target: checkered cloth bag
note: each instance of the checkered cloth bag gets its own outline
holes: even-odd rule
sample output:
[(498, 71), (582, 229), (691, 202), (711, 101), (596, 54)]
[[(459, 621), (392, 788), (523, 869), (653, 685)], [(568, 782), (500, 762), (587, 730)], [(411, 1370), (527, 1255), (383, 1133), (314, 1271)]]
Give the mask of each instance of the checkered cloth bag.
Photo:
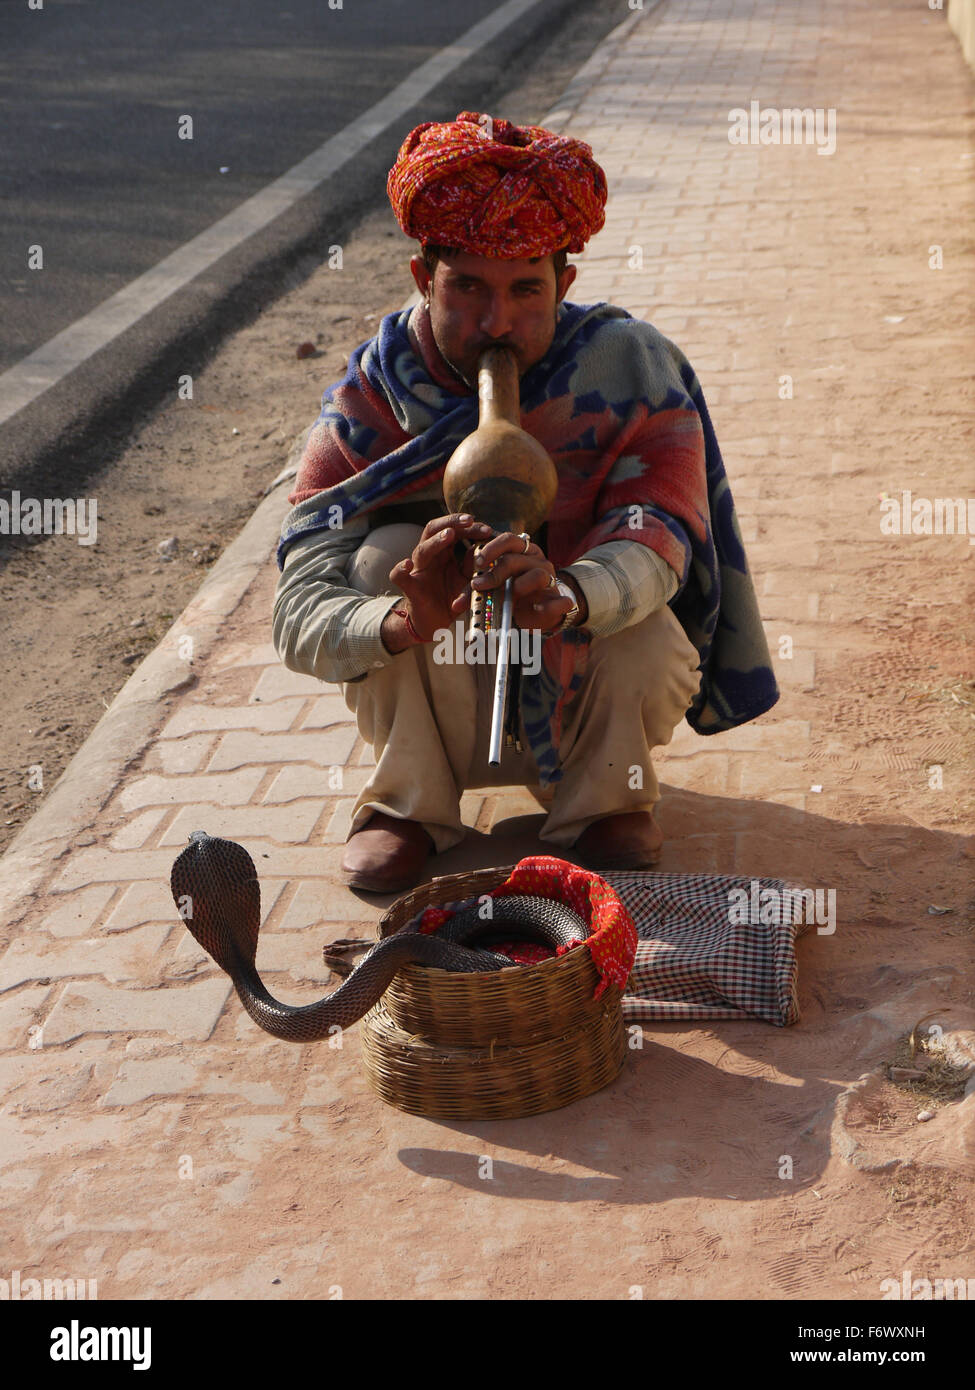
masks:
[[(628, 1022), (759, 1018), (780, 1027), (798, 1022), (796, 940), (812, 926), (796, 909), (796, 887), (776, 879), (610, 871), (600, 874), (617, 893), (636, 924), (639, 943), (623, 1001), (624, 1017)], [(775, 917), (775, 912), (751, 913), (748, 923), (738, 922), (729, 905), (742, 902), (742, 893), (751, 901), (783, 903), (782, 920), (755, 921), (756, 916)]]

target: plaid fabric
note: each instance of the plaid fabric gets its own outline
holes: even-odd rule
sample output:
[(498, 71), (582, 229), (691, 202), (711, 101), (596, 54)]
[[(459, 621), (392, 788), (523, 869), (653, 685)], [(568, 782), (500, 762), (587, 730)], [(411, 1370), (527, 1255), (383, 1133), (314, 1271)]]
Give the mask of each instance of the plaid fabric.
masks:
[(276, 649), (289, 669), (302, 671), (323, 681), (341, 683), (362, 679), (371, 670), (388, 665), (397, 659), (382, 643), (381, 627), (388, 610), (403, 603), (402, 593), (371, 598), (349, 587), (347, 564), (370, 530), (368, 519), (348, 521), (342, 528), (302, 537), (290, 548), (276, 591), (272, 629)]
[[(603, 977), (597, 996), (608, 978), (627, 986), (622, 1003), (627, 1022), (758, 1018), (780, 1027), (798, 1022), (796, 941), (813, 923), (802, 919), (812, 906), (800, 887), (778, 879), (611, 871), (592, 875), (565, 861), (541, 856), (522, 860), (510, 878), (494, 894), (525, 892), (567, 900), (598, 933), (588, 944), (599, 947), (601, 934), (612, 948), (593, 956)], [(477, 896), (425, 910), (414, 919), (413, 928), (432, 932), (454, 912), (479, 902)], [(765, 921), (738, 922), (731, 904), (750, 899), (764, 903), (768, 893), (782, 910), (753, 914), (782, 919)], [(523, 944), (508, 953), (524, 965), (555, 954), (551, 949)], [(594, 896), (594, 887), (602, 881), (612, 892)], [(628, 979), (619, 967), (632, 959)], [(629, 934), (636, 927), (635, 959)], [(625, 912), (613, 912), (614, 895)]]
[(724, 876), (607, 872), (601, 876), (613, 887), (633, 918), (640, 939), (622, 1006), (628, 1022), (759, 1018), (780, 1027), (798, 1022), (796, 940), (812, 924), (800, 921), (736, 924), (729, 909), (732, 892), (749, 894), (752, 883), (781, 895), (784, 904), (795, 887), (780, 880)]
[(654, 552), (636, 543), (615, 541), (598, 546), (563, 571), (575, 577), (583, 591), (588, 605), (586, 628), (595, 636), (609, 636), (641, 621), (664, 606), (675, 595), (678, 585), (676, 573)]

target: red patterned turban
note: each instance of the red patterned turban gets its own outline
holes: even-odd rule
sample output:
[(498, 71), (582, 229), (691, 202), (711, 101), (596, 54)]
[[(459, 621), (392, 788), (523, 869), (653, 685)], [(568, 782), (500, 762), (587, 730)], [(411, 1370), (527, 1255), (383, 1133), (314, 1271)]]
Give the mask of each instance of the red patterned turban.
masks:
[(421, 124), (406, 137), (387, 181), (387, 192), (403, 233), (422, 242), (454, 247), (475, 255), (507, 259), (539, 257), (565, 248), (572, 253), (582, 252), (586, 241), (603, 227), (607, 181), (588, 144), (535, 126), (518, 127), (505, 120), (465, 111), (454, 122)]

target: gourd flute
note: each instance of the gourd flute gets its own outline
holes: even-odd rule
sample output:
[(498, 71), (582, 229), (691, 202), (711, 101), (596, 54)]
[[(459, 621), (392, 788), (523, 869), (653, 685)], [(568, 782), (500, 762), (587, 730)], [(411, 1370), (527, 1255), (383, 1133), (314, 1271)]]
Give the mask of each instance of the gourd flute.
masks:
[[(469, 513), (498, 532), (511, 531), (531, 535), (543, 524), (555, 499), (558, 483), (556, 468), (545, 448), (521, 427), (518, 362), (510, 348), (491, 347), (480, 356), (478, 372), (479, 423), (477, 429), (460, 444), (448, 462), (443, 479), (444, 499), (452, 512)], [(513, 619), (512, 579), (505, 581), (503, 595), (473, 591), (467, 641), (475, 640), (475, 633), (497, 633), (497, 663), (493, 701), (489, 765), (499, 767), (508, 693)]]

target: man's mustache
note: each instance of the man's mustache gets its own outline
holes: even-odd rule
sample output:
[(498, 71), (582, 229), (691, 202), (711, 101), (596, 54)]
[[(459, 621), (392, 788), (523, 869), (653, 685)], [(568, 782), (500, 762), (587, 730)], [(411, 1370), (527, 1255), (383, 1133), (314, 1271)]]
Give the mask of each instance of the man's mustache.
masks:
[(479, 356), (484, 352), (491, 348), (506, 348), (512, 351), (517, 351), (517, 345), (513, 342), (494, 340), (490, 340), (472, 350)]

